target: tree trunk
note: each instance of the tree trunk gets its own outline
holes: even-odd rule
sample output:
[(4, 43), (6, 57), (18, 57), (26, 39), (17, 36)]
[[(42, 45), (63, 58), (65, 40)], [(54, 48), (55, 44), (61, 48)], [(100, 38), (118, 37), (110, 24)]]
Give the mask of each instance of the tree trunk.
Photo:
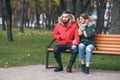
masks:
[(113, 1), (113, 5), (112, 9), (111, 13), (112, 11), (111, 24), (109, 32), (111, 34), (120, 34), (120, 0), (115, 0), (117, 1)]
[(97, 25), (96, 29), (96, 33), (100, 33), (98, 34), (102, 33), (102, 32), (104, 28), (104, 15), (105, 11), (103, 10), (105, 10), (106, 2), (103, 1), (105, 0), (97, 0), (97, 18), (98, 16), (97, 20), (97, 24), (96, 27)]
[[(39, 24), (40, 26), (39, 21), (40, 14), (39, 14), (37, 6), (36, 7), (36, 24), (35, 22), (36, 26), (37, 29), (40, 28)], [(36, 4), (37, 4), (37, 3), (36, 2)]]
[(39, 29), (40, 28), (39, 19), (40, 15), (37, 11), (36, 14), (36, 23), (35, 23), (37, 28)]
[(1, 9), (2, 21), (2, 30), (6, 30), (5, 22), (6, 16), (6, 12), (7, 14), (5, 6), (5, 0), (2, 0), (1, 3)]
[(12, 25), (11, 27), (12, 23), (12, 13), (11, 9), (10, 0), (5, 0), (6, 7), (7, 11), (7, 20), (6, 18), (7, 24), (7, 31), (8, 41), (13, 41), (12, 30)]
[(77, 0), (76, 12), (76, 17), (79, 17), (81, 12), (80, 13), (81, 9), (81, 6), (80, 5), (81, 1), (79, 0)]
[(21, 15), (20, 20), (20, 30), (18, 31), (23, 32), (24, 32), (24, 26), (23, 28), (24, 20), (24, 0), (21, 0), (21, 4), (20, 2), (21, 6), (21, 13), (20, 17)]
[(60, 11), (61, 13), (66, 10), (66, 1), (64, 0), (60, 0), (60, 8), (61, 10)]
[(87, 0), (87, 1), (83, 8), (83, 12), (85, 13), (90, 5), (91, 4), (91, 0)]
[[(82, 13), (86, 13), (87, 10), (91, 3), (91, 0), (83, 1), (85, 0), (82, 0), (78, 1), (78, 7), (77, 5), (78, 9), (77, 16), (78, 16)], [(84, 5), (84, 3), (85, 3), (85, 4)]]
[(46, 25), (47, 30), (49, 26), (48, 24), (49, 12), (48, 4), (48, 0), (46, 0), (45, 3), (45, 7), (46, 19), (45, 21)]
[(72, 13), (74, 16), (76, 12), (76, 8), (77, 0), (72, 0), (72, 6), (73, 4)]

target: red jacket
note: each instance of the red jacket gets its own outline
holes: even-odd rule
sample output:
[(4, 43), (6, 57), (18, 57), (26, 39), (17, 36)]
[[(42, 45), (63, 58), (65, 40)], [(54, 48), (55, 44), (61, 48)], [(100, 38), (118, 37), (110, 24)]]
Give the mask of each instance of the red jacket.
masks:
[(75, 44), (78, 45), (80, 40), (78, 33), (78, 27), (76, 22), (71, 22), (67, 27), (60, 23), (57, 23), (54, 30), (53, 35), (53, 36), (57, 41), (58, 44), (72, 44), (73, 40), (75, 40)]

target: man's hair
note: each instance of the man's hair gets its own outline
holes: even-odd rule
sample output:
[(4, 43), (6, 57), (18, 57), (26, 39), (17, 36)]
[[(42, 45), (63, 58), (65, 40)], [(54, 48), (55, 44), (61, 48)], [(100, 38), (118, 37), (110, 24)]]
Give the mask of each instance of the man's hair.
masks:
[(70, 10), (67, 10), (62, 12), (64, 13), (67, 14), (65, 13), (70, 14)]

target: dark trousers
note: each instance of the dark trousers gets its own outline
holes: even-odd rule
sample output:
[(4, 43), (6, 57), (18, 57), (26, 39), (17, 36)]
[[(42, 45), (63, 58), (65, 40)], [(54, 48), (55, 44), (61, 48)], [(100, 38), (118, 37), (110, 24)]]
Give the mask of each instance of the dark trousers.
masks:
[(71, 50), (71, 56), (69, 61), (69, 65), (73, 65), (74, 61), (75, 62), (78, 52), (77, 48), (73, 49), (70, 47), (73, 45), (67, 44), (68, 45), (64, 44), (60, 44), (56, 45), (56, 47), (54, 49), (54, 56), (56, 60), (56, 61), (60, 67), (61, 66), (62, 66), (61, 56), (61, 52), (62, 52), (67, 49)]

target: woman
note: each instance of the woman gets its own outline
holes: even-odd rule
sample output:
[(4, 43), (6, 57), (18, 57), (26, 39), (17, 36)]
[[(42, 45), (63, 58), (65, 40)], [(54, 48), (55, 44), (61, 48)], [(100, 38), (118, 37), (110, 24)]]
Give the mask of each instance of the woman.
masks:
[[(78, 31), (79, 31), (80, 40), (80, 44), (78, 45), (79, 57), (79, 58), (81, 62), (81, 66), (82, 72), (87, 73), (85, 74), (89, 74), (89, 70), (92, 57), (92, 50), (96, 49), (95, 48), (95, 44), (94, 39), (95, 28), (94, 19), (86, 14), (84, 13), (82, 14), (81, 14), (79, 18), (78, 17), (77, 22), (79, 27)], [(86, 54), (86, 64), (85, 61), (85, 52)]]

